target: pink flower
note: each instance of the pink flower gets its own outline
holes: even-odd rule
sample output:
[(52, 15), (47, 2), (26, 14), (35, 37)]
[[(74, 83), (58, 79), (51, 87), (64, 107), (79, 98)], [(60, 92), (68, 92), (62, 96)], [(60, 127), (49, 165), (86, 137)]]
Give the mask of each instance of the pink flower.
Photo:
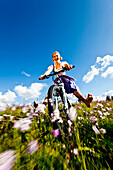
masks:
[(88, 112), (84, 113), (87, 115), (88, 115)]
[(56, 129), (51, 132), (53, 135), (53, 136), (57, 137), (60, 133), (59, 129)]

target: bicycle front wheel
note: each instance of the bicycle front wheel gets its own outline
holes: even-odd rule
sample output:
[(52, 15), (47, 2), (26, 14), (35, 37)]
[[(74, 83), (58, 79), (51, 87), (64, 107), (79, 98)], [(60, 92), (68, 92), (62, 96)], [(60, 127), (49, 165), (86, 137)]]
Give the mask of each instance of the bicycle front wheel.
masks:
[[(50, 117), (53, 113), (54, 116), (54, 113), (56, 110), (59, 111), (60, 116), (63, 116), (61, 115), (66, 114), (66, 111), (64, 110), (64, 106), (63, 93), (60, 87), (56, 85), (53, 85), (49, 88), (48, 93), (48, 109)], [(68, 108), (69, 109), (70, 108), (70, 104), (67, 98)]]

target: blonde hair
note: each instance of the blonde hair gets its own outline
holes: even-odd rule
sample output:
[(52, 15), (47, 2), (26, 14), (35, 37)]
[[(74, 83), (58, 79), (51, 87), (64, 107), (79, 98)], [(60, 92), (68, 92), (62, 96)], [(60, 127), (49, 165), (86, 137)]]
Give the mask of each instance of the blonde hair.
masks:
[(57, 51), (56, 51), (52, 54), (52, 58), (54, 54), (57, 54), (59, 57), (61, 61), (62, 59), (62, 57), (61, 57), (59, 52)]

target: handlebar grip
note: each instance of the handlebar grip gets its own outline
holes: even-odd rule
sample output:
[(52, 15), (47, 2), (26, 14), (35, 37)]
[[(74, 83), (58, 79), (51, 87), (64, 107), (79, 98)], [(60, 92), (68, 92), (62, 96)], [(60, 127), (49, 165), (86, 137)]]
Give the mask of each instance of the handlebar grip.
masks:
[(41, 79), (40, 78), (39, 76), (39, 80), (47, 79), (50, 77), (46, 75), (43, 75), (45, 76)]

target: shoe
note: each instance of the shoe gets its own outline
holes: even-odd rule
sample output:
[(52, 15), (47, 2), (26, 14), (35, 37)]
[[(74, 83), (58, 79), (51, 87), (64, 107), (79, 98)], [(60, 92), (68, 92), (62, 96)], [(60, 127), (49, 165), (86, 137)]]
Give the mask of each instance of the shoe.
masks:
[(37, 108), (38, 106), (38, 102), (37, 104), (34, 100), (34, 107)]
[(86, 107), (90, 107), (93, 100), (93, 96), (90, 94), (89, 93), (87, 99), (86, 97), (86, 102), (84, 103), (88, 106)]

